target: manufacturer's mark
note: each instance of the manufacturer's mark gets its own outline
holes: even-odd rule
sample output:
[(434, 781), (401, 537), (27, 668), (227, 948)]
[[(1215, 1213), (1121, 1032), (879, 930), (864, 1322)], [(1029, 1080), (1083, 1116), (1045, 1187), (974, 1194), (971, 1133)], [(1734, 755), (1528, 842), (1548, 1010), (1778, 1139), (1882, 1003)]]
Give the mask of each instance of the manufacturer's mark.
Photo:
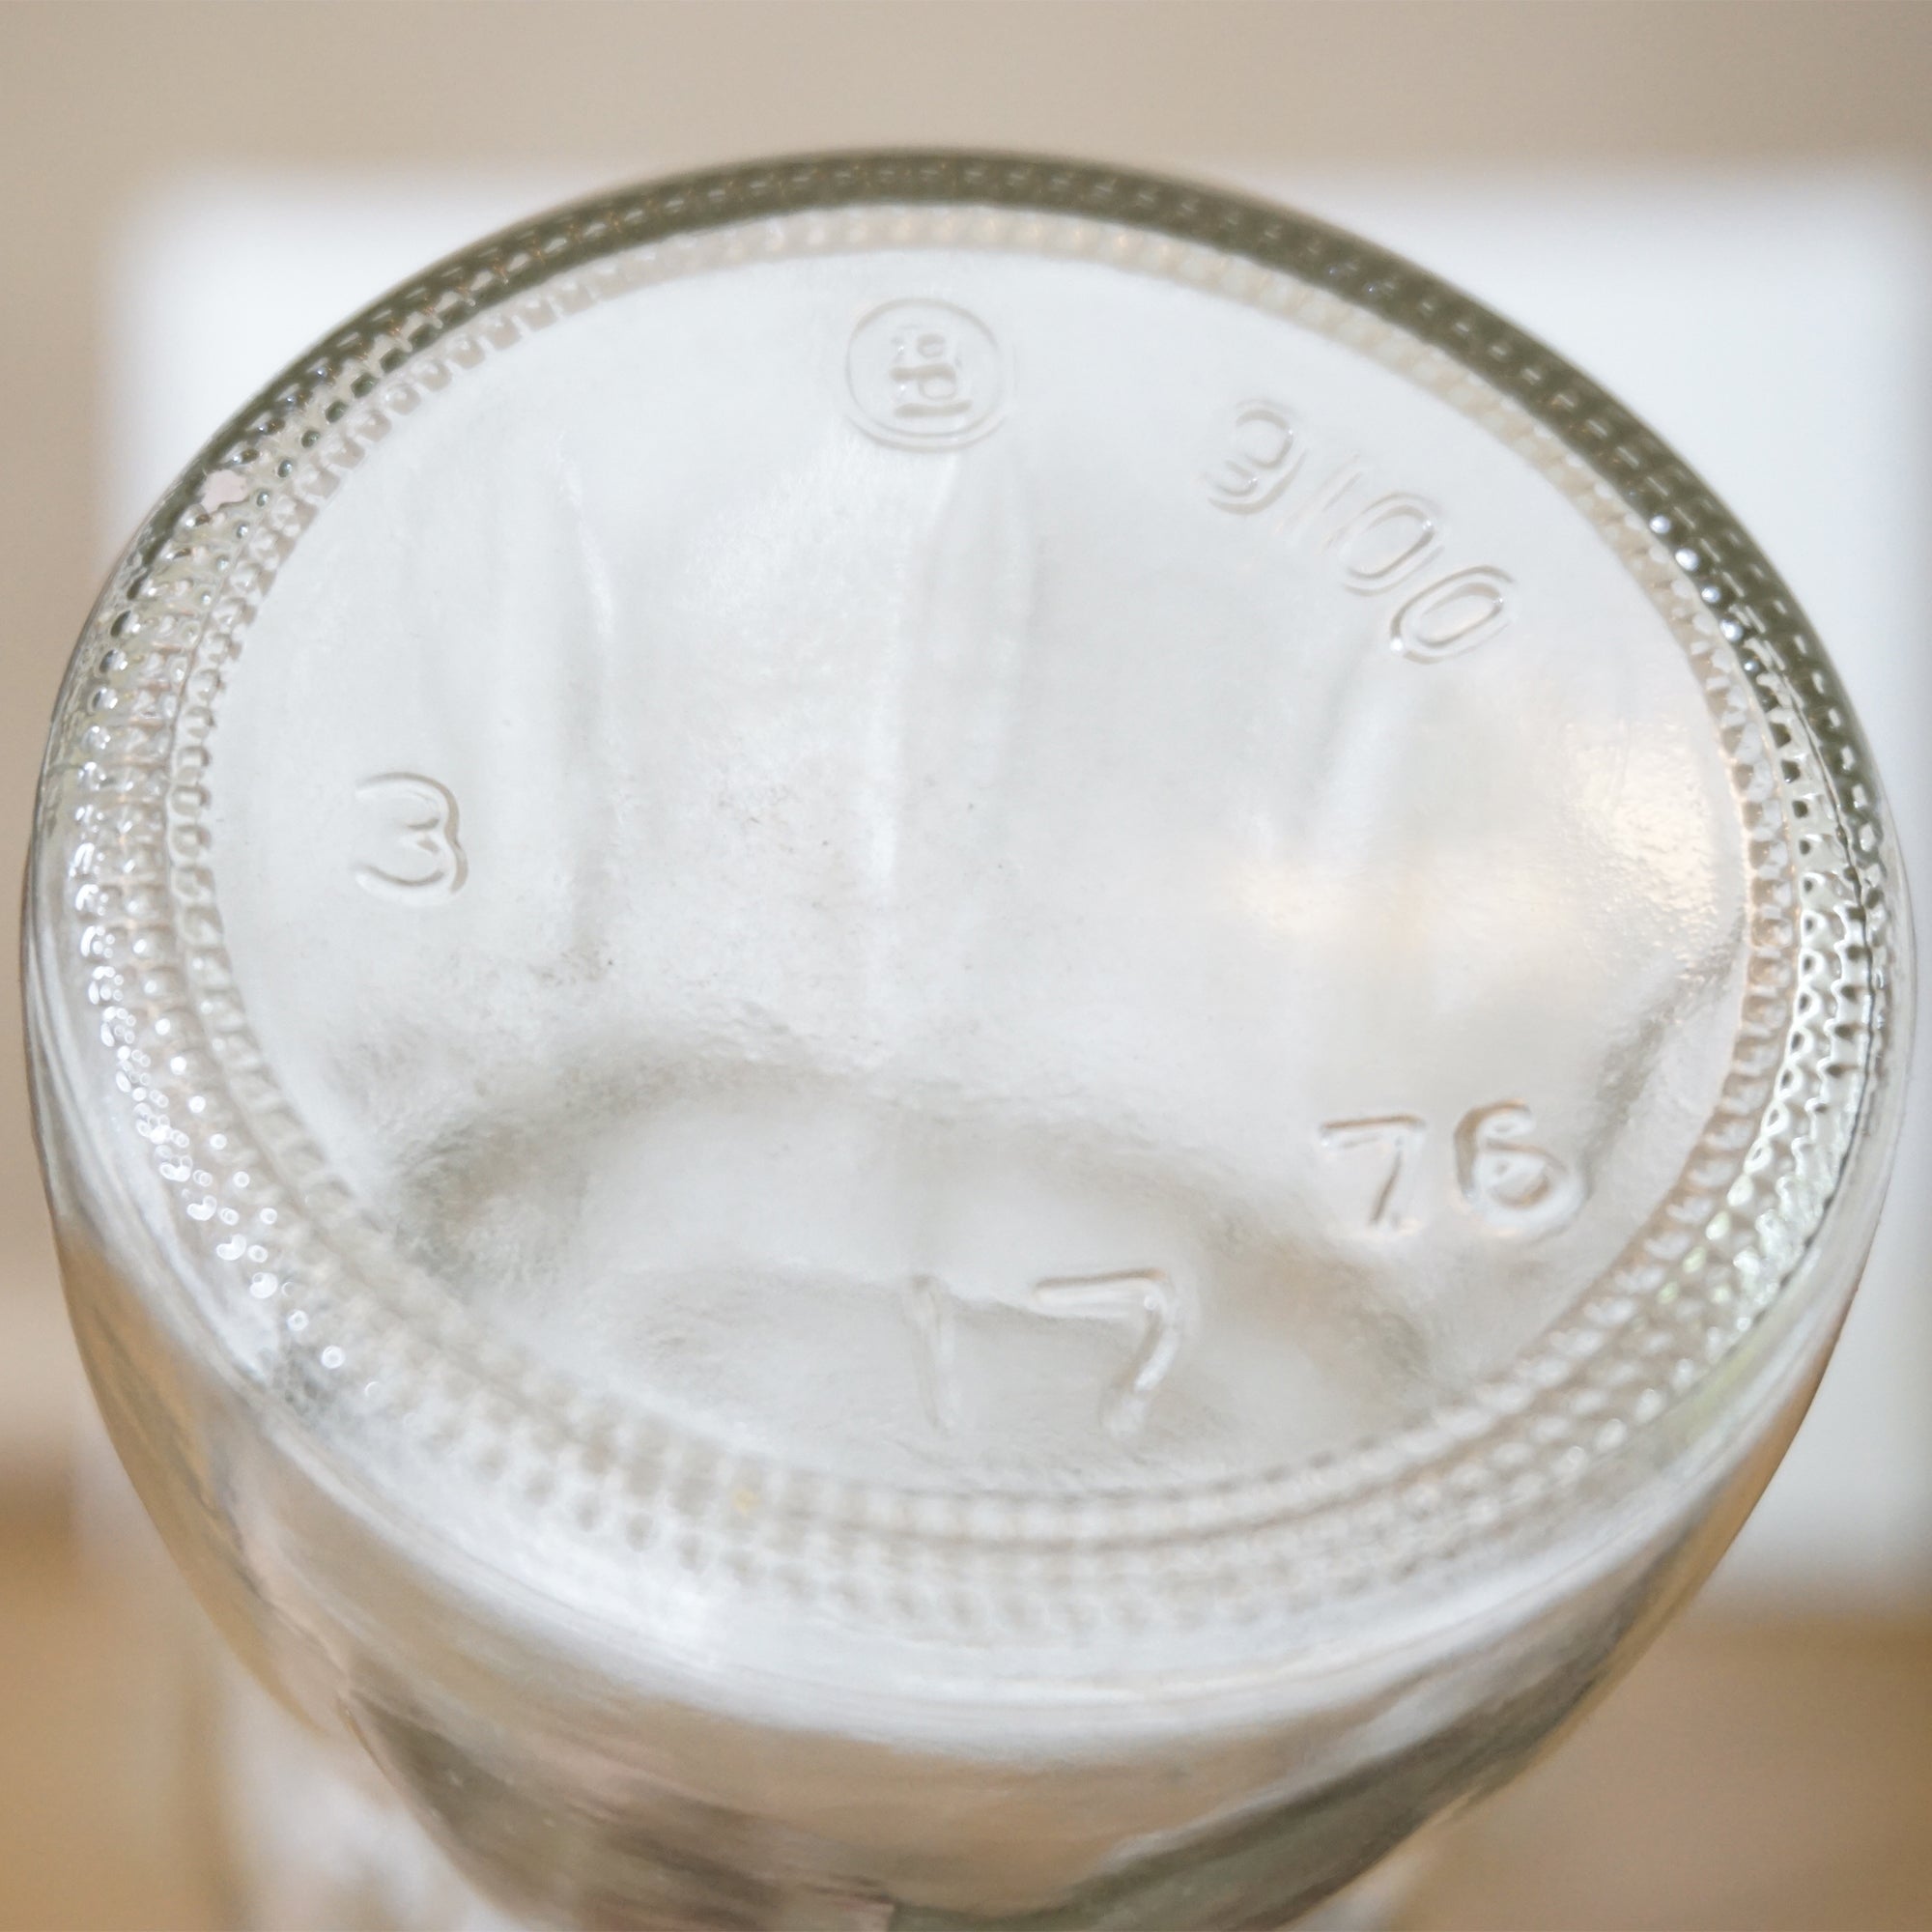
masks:
[(991, 330), (979, 317), (952, 303), (935, 299), (900, 299), (874, 308), (855, 327), (846, 350), (845, 378), (854, 420), (869, 437), (905, 449), (935, 451), (961, 448), (993, 431), (1001, 419), (1010, 388), (1005, 357)]

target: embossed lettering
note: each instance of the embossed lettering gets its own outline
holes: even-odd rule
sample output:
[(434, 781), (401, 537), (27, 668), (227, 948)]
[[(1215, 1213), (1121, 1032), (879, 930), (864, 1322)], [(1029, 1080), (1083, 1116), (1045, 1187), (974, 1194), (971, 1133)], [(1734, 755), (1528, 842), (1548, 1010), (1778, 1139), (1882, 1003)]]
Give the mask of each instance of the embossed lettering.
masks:
[(905, 1307), (916, 1335), (922, 1403), (930, 1422), (948, 1433), (957, 1427), (962, 1406), (957, 1342), (961, 1310), (970, 1307), (981, 1316), (1004, 1315), (1060, 1322), (1109, 1322), (1126, 1329), (1129, 1337), (1127, 1361), (1099, 1397), (1096, 1419), (1107, 1432), (1123, 1440), (1139, 1433), (1145, 1422), (1149, 1405), (1174, 1368), (1196, 1322), (1193, 1295), (1163, 1269), (1150, 1267), (1037, 1278), (1020, 1301), (965, 1302), (945, 1279), (930, 1273), (916, 1274), (907, 1283)]
[(970, 411), (973, 403), (961, 369), (960, 353), (952, 335), (938, 328), (923, 328), (894, 336), (888, 373), (896, 393), (891, 413), (901, 425), (928, 420), (945, 423), (948, 427)]
[(1395, 649), (1414, 663), (1432, 664), (1459, 656), (1499, 634), (1514, 615), (1514, 584), (1508, 573), (1487, 563), (1442, 569), (1453, 552), (1444, 512), (1430, 498), (1411, 490), (1389, 489), (1360, 453), (1323, 454), (1314, 448), (1293, 412), (1273, 398), (1251, 398), (1236, 406), (1214, 432), (1203, 479), (1209, 502), (1232, 515), (1254, 516), (1279, 502), (1283, 513), (1268, 527), (1275, 541), (1295, 544), (1331, 570), (1342, 587), (1362, 598), (1389, 598), (1388, 637)]
[(1138, 1433), (1145, 1420), (1148, 1404), (1179, 1358), (1193, 1315), (1188, 1298), (1165, 1270), (1147, 1268), (1080, 1276), (1046, 1277), (1034, 1282), (1029, 1295), (1034, 1311), (1047, 1319), (1119, 1321), (1138, 1333), (1138, 1344), (1128, 1367), (1108, 1391), (1101, 1413), (1105, 1427), (1122, 1438)]
[(1418, 1159), (1428, 1125), (1419, 1116), (1399, 1114), (1331, 1122), (1318, 1128), (1318, 1137), (1323, 1148), (1343, 1152), (1367, 1148), (1385, 1151), (1385, 1163), (1367, 1216), (1367, 1226), (1377, 1231), (1393, 1232), (1407, 1226), (1406, 1208), (1414, 1187)]
[(958, 1407), (955, 1364), (956, 1346), (955, 1296), (942, 1280), (927, 1273), (914, 1276), (907, 1285), (907, 1311), (921, 1345), (918, 1354), (922, 1402), (930, 1422), (949, 1432), (956, 1425)]
[(865, 317), (854, 329), (846, 352), (846, 384), (854, 419), (869, 436), (899, 447), (926, 450), (957, 449), (997, 426), (1009, 387), (1004, 358), (993, 333), (980, 318), (952, 303), (927, 298), (889, 302)]
[[(1586, 1195), (1577, 1170), (1530, 1138), (1537, 1130), (1531, 1108), (1518, 1100), (1506, 1100), (1470, 1108), (1456, 1124), (1452, 1138), (1456, 1181), (1463, 1199), (1490, 1227), (1503, 1234), (1535, 1236), (1552, 1232), (1575, 1217)], [(1345, 1153), (1371, 1149), (1378, 1153), (1378, 1179), (1361, 1225), (1382, 1235), (1409, 1234), (1422, 1222), (1408, 1213), (1430, 1132), (1427, 1121), (1415, 1114), (1392, 1114), (1328, 1122), (1315, 1131), (1323, 1150)]]
[(1206, 476), (1210, 498), (1221, 508), (1241, 515), (1253, 515), (1275, 501), (1292, 482), (1300, 460), (1298, 437), (1293, 420), (1278, 404), (1257, 399), (1237, 407), (1228, 431), (1225, 447), (1211, 459)]
[(458, 836), (458, 804), (453, 794), (438, 781), (413, 772), (393, 772), (371, 778), (358, 786), (355, 797), (370, 810), (372, 839), (369, 862), (356, 864), (355, 881), (374, 895), (407, 903), (427, 903), (447, 899), (460, 890), (468, 877), (468, 861)]
[(1536, 1129), (1531, 1110), (1521, 1102), (1506, 1101), (1470, 1111), (1456, 1129), (1456, 1156), (1459, 1184), (1467, 1203), (1491, 1225), (1512, 1233), (1544, 1233), (1572, 1219), (1582, 1202), (1583, 1190), (1575, 1170), (1527, 1138)]
[(1437, 542), (1438, 513), (1425, 497), (1397, 492), (1373, 500), (1334, 539), (1334, 551), (1347, 587), (1360, 595), (1371, 595), (1397, 586), (1425, 567), (1440, 554)]
[(1418, 591), (1395, 614), (1391, 624), (1391, 640), (1406, 656), (1424, 662), (1437, 662), (1470, 649), (1499, 632), (1509, 619), (1511, 580), (1499, 570), (1481, 566), (1457, 572)]

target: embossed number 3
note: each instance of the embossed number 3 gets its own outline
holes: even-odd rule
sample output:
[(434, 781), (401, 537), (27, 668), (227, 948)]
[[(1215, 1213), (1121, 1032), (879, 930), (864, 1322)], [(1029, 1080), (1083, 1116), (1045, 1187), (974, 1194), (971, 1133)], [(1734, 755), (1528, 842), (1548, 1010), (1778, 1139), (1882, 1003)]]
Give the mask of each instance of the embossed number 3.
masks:
[(458, 838), (458, 807), (453, 793), (437, 781), (415, 773), (394, 772), (371, 778), (358, 786), (355, 798), (368, 809), (388, 848), (382, 853), (383, 864), (358, 863), (354, 873), (359, 886), (377, 896), (416, 905), (447, 899), (463, 887), (468, 874), (468, 861)]

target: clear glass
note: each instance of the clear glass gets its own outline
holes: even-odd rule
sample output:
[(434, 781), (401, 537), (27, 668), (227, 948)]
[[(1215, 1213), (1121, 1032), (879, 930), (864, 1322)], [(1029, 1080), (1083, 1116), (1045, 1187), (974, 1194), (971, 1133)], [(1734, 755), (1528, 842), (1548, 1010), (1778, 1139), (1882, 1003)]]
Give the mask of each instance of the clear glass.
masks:
[(28, 1007), (42, 1135), (74, 1321), (120, 1453), (190, 1579), (251, 1667), (315, 1727), (351, 1732), (496, 1909), (575, 1925), (1234, 1927), (1284, 1920), (1347, 1883), (1438, 1810), (1502, 1778), (1625, 1662), (1714, 1561), (1768, 1475), (1822, 1368), (1869, 1239), (1897, 1120), (1910, 978), (1902, 882), (1875, 775), (1827, 661), (1749, 539), (1656, 439), (1551, 354), (1416, 270), (1283, 211), (1107, 170), (952, 155), (775, 162), (635, 189), (498, 237), (396, 292), (323, 344), (213, 440), (133, 543), (82, 639), (54, 722), (29, 888)]

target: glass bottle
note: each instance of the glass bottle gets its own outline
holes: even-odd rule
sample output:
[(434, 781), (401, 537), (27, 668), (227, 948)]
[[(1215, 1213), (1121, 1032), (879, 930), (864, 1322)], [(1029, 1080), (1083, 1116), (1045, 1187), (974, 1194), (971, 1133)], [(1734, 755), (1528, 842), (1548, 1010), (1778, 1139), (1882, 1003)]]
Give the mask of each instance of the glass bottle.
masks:
[(1627, 1662), (1715, 1560), (1766, 1479), (1820, 1375), (1870, 1236), (1898, 1119), (1911, 977), (1902, 878), (1876, 774), (1829, 662), (1750, 538), (1656, 438), (1554, 354), (1406, 263), (1281, 209), (1107, 168), (997, 156), (892, 153), (761, 163), (631, 188), (499, 235), (398, 289), (321, 343), (212, 440), (134, 539), (81, 639), (52, 726), (28, 890), (27, 993), (38, 1118), (74, 1324), (120, 1453), (182, 1567), (242, 1658), (309, 1725), (355, 1739), (494, 1909), (549, 1925), (1238, 1927), (1283, 1920), (1345, 1885), (1434, 1814), (1503, 1779)]

